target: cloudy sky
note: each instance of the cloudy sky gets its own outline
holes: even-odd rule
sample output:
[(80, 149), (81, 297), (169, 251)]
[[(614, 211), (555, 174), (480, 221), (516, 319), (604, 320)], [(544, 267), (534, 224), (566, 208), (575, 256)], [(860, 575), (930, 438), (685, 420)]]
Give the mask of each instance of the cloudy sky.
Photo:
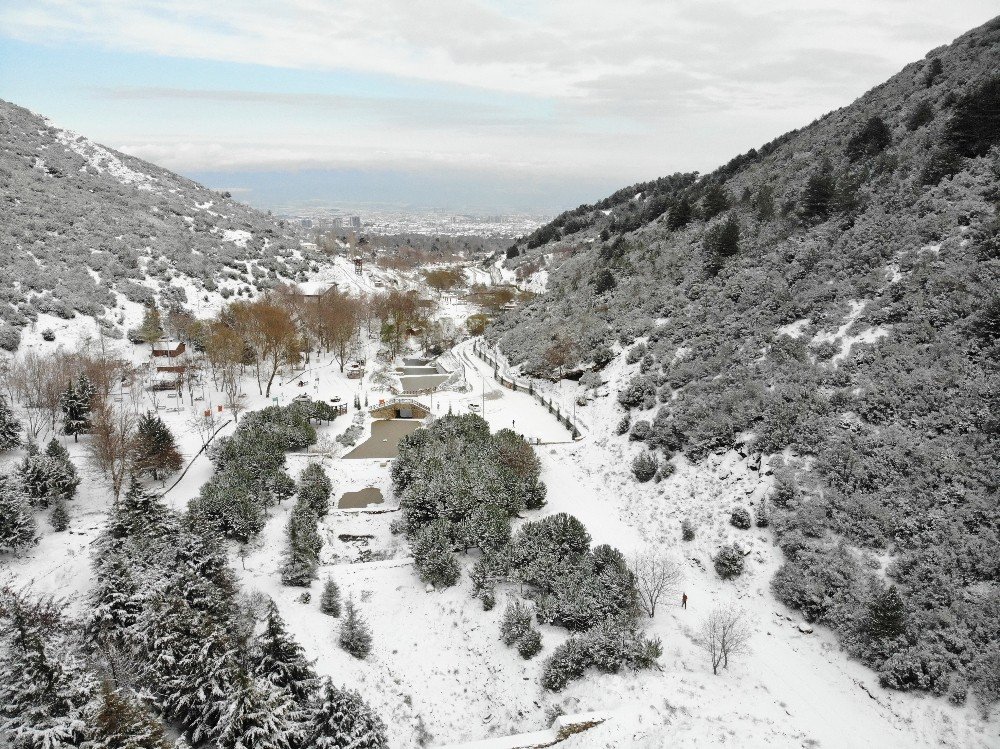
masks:
[(936, 47), (997, 14), (996, 0), (332, 0), (0, 0), (0, 97), (28, 107), (86, 136), (219, 187), (238, 188), (249, 202), (273, 206), (294, 201), (403, 203), (460, 210), (556, 210), (600, 197), (623, 185), (681, 170), (708, 171), (733, 156), (846, 103)]

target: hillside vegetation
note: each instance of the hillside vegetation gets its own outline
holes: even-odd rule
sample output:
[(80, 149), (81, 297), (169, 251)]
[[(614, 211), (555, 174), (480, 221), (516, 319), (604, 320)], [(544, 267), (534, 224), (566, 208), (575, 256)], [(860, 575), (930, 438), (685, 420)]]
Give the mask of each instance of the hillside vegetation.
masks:
[(168, 307), (191, 306), (276, 285), (280, 279), (296, 278), (307, 266), (290, 231), (267, 216), (164, 169), (98, 145), (72, 133), (54, 127), (39, 116), (0, 99), (0, 251), (6, 259), (0, 268), (0, 347), (13, 351), (18, 345), (22, 328), (35, 322), (43, 312), (66, 319), (79, 314), (95, 316), (105, 333), (115, 338), (124, 335), (123, 301)]
[(1000, 698), (1000, 516), (997, 455), (1000, 444), (1000, 218), (1000, 18), (917, 61), (849, 106), (738, 157), (709, 175), (680, 174), (626, 188), (603, 201), (567, 212), (507, 250), (508, 265), (532, 262), (541, 254), (565, 259), (551, 270), (547, 292), (495, 323), (488, 333), (525, 372), (548, 378), (575, 369), (585, 386), (597, 386), (611, 354), (625, 355), (636, 374), (618, 385), (624, 430), (668, 459), (681, 452), (692, 460), (735, 447), (776, 456), (778, 487), (767, 510), (786, 561), (771, 584), (778, 598), (838, 632), (847, 651), (875, 669), (888, 688), (928, 690), (960, 703), (972, 694), (984, 708)]

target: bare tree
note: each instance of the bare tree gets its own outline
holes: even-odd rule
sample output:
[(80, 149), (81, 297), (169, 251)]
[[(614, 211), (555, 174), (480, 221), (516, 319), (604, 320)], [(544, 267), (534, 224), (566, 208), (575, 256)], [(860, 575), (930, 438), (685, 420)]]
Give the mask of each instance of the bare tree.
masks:
[(715, 608), (703, 622), (695, 642), (709, 654), (714, 674), (718, 674), (718, 667), (727, 668), (730, 656), (746, 652), (752, 632), (745, 610), (732, 604)]
[(650, 548), (635, 553), (630, 560), (630, 567), (636, 579), (636, 584), (642, 605), (650, 618), (654, 617), (657, 605), (663, 596), (676, 589), (683, 578), (683, 572), (680, 564), (670, 557), (654, 549)]
[(192, 427), (199, 436), (203, 447), (207, 447), (220, 424), (215, 411), (210, 408), (206, 408), (203, 412), (194, 414), (188, 419), (188, 425)]
[(136, 433), (138, 418), (135, 410), (128, 405), (114, 403), (104, 399), (95, 399), (91, 417), (92, 423), (90, 451), (95, 463), (111, 480), (114, 500), (118, 501), (127, 478), (132, 470), (137, 452)]

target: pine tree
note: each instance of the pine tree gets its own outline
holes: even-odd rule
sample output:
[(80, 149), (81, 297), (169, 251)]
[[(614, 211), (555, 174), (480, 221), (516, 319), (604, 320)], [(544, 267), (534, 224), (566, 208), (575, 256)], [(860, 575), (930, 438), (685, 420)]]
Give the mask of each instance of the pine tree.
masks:
[(162, 528), (168, 521), (169, 512), (161, 499), (145, 490), (134, 475), (128, 489), (118, 503), (114, 505), (108, 519), (106, 534), (113, 539), (133, 538), (141, 536), (156, 535), (155, 529)]
[(225, 704), (225, 709), (213, 734), (212, 745), (220, 749), (288, 749), (292, 746), (299, 729), (296, 708), (289, 694), (276, 688), (265, 680), (256, 680), (242, 676), (236, 683)]
[(150, 344), (162, 338), (164, 334), (160, 311), (154, 306), (150, 306), (145, 311), (143, 320), (138, 332), (142, 341)]
[(63, 413), (64, 433), (74, 437), (74, 441), (78, 441), (79, 434), (89, 432), (91, 425), (90, 421), (91, 397), (70, 380), (66, 390), (60, 396), (60, 406)]
[(713, 184), (708, 190), (702, 200), (702, 212), (703, 218), (707, 221), (731, 207), (729, 197), (724, 187), (718, 184)]
[(113, 689), (109, 682), (105, 682), (102, 686), (99, 706), (94, 717), (94, 736), (93, 749), (169, 749), (171, 745), (167, 740), (162, 724), (147, 711), (136, 698), (123, 691)]
[(372, 645), (372, 637), (370, 628), (358, 612), (352, 599), (348, 598), (344, 605), (344, 617), (339, 636), (339, 644), (347, 652), (359, 659), (364, 659), (370, 652)]
[(56, 499), (50, 517), (50, 522), (53, 528), (57, 532), (64, 532), (69, 526), (69, 517), (65, 502), (61, 497)]
[(7, 477), (0, 477), (0, 553), (9, 552), (15, 552), (27, 546), (34, 539), (35, 529), (35, 522), (28, 499), (18, 486)]
[(22, 441), (20, 436), (21, 426), (20, 422), (14, 417), (9, 404), (4, 396), (0, 393), (0, 452), (6, 451), (22, 445)]
[(0, 726), (9, 742), (4, 744), (20, 749), (38, 749), (79, 746), (88, 739), (88, 715), (96, 685), (86, 669), (77, 643), (69, 637), (58, 606), (49, 601), (36, 601), (11, 593), (4, 593), (0, 608), (4, 614), (0, 652)]
[(149, 473), (154, 480), (159, 480), (161, 472), (171, 472), (179, 470), (183, 463), (182, 458), (170, 429), (159, 416), (148, 412), (139, 419), (136, 432), (136, 447), (135, 470), (140, 473)]
[(862, 621), (862, 627), (865, 634), (874, 639), (883, 640), (898, 637), (906, 632), (907, 620), (904, 604), (897, 590), (893, 585), (889, 587), (875, 591), (868, 602), (865, 615)]
[(687, 225), (692, 219), (693, 209), (687, 197), (682, 197), (670, 210), (668, 218), (668, 227), (672, 232), (680, 229)]
[(291, 586), (308, 586), (315, 577), (318, 564), (318, 554), (322, 546), (322, 540), (318, 533), (316, 516), (308, 500), (300, 497), (296, 503), (287, 527), (288, 549), (281, 573), (283, 584)]
[(311, 462), (303, 471), (298, 481), (298, 496), (309, 503), (317, 517), (322, 517), (326, 515), (329, 509), (329, 501), (332, 490), (332, 482), (320, 464)]
[(286, 690), (300, 704), (304, 704), (317, 687), (317, 677), (310, 662), (306, 659), (302, 648), (286, 631), (284, 622), (272, 600), (269, 604), (263, 632), (256, 638), (254, 675), (266, 679), (277, 687)]
[(320, 609), (323, 613), (336, 618), (340, 616), (341, 611), (340, 592), (338, 586), (332, 577), (328, 577), (324, 584), (320, 602)]
[(26, 494), (35, 506), (47, 507), (58, 499), (67, 500), (74, 497), (80, 481), (75, 468), (71, 462), (45, 454), (39, 453), (36, 447), (30, 444), (27, 457), (17, 466), (17, 476)]
[(70, 456), (68, 451), (64, 445), (55, 438), (53, 437), (46, 446), (45, 454), (51, 458), (61, 460), (68, 463), (70, 462)]
[(386, 727), (376, 712), (365, 703), (357, 691), (335, 688), (329, 679), (325, 679), (321, 693), (319, 705), (311, 717), (306, 731), (304, 745), (318, 749), (387, 749)]

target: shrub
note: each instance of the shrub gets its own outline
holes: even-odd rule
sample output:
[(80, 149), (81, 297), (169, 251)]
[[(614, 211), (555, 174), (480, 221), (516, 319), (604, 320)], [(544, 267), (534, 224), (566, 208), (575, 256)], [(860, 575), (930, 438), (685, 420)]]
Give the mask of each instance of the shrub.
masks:
[(644, 483), (649, 481), (656, 475), (658, 467), (658, 463), (654, 454), (650, 452), (642, 452), (633, 459), (632, 464), (632, 472), (637, 481)]
[(46, 328), (41, 332), (41, 336), (44, 341), (50, 342), (54, 341), (56, 337), (54, 331), (50, 328)]
[(906, 126), (908, 130), (914, 131), (931, 122), (934, 117), (934, 109), (930, 102), (925, 100), (917, 104), (909, 113), (906, 120)]
[(797, 498), (798, 494), (798, 490), (793, 479), (789, 476), (782, 474), (777, 477), (771, 495), (771, 500), (775, 506), (786, 510)]
[(744, 572), (744, 555), (742, 550), (737, 544), (733, 543), (722, 546), (713, 561), (715, 569), (720, 578), (726, 580), (738, 577)]
[(541, 686), (550, 691), (557, 692), (562, 690), (571, 681), (582, 677), (591, 662), (589, 647), (579, 638), (573, 637), (557, 647), (545, 662), (541, 678)]
[(516, 599), (508, 605), (503, 614), (500, 626), (500, 639), (504, 644), (509, 646), (514, 644), (527, 632), (531, 630), (532, 616), (531, 608), (526, 604)]
[(626, 364), (634, 364), (639, 362), (645, 355), (647, 351), (646, 343), (639, 342), (630, 348), (626, 356)]
[(731, 525), (739, 529), (745, 530), (751, 528), (752, 524), (751, 516), (748, 510), (742, 506), (736, 506), (731, 512), (730, 521)]
[(530, 659), (539, 653), (542, 648), (542, 644), (541, 635), (539, 631), (533, 628), (528, 628), (518, 639), (516, 644), (518, 652), (524, 660)]
[(696, 534), (696, 527), (690, 519), (684, 518), (681, 522), (682, 541), (694, 541)]
[(629, 433), (629, 437), (630, 441), (646, 441), (652, 436), (652, 428), (650, 422), (646, 420), (639, 420), (633, 424)]
[(769, 527), (770, 523), (769, 513), (767, 512), (766, 503), (762, 499), (754, 514), (755, 524), (757, 528), (765, 528)]
[(482, 591), (479, 597), (484, 611), (491, 611), (495, 606), (496, 601), (494, 592), (489, 589)]
[(890, 145), (892, 141), (891, 131), (881, 118), (873, 116), (865, 124), (848, 142), (846, 149), (846, 154), (851, 161), (857, 161), (865, 157), (870, 157), (878, 154)]
[(635, 375), (618, 394), (618, 402), (627, 409), (636, 408), (645, 409), (652, 408), (656, 402), (656, 383), (652, 378), (644, 375)]
[(616, 427), (615, 432), (619, 436), (629, 432), (631, 420), (630, 421), (630, 416), (627, 414), (623, 416)]

